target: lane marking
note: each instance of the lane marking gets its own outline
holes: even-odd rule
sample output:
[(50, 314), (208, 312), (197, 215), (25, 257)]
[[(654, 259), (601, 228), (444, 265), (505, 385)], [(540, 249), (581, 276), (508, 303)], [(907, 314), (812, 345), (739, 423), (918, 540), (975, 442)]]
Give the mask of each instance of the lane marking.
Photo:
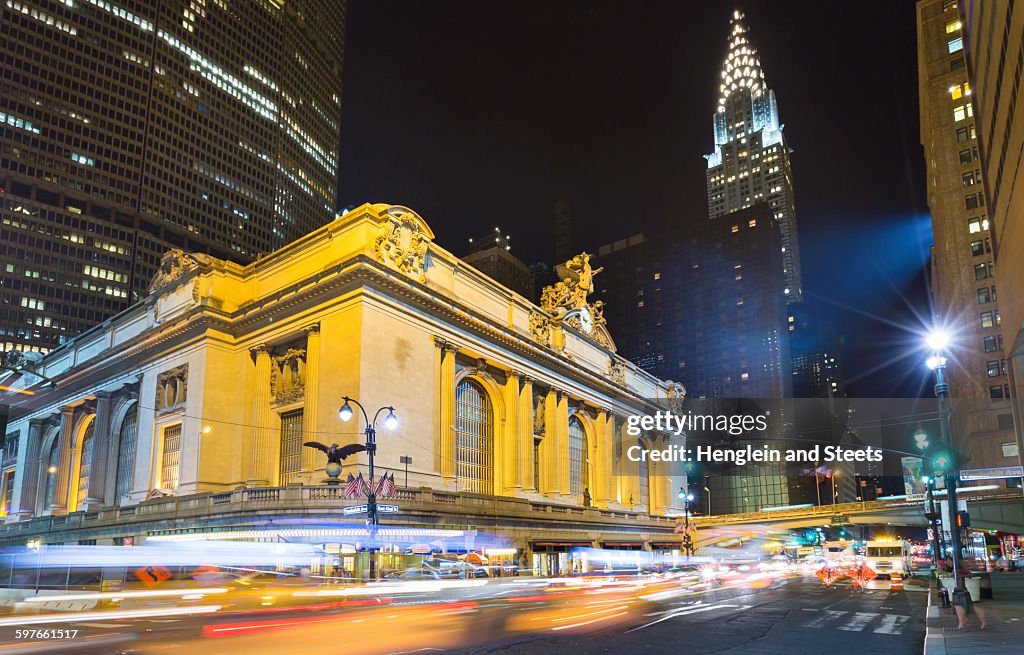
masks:
[(908, 615), (883, 615), (880, 626), (874, 630), (874, 633), (900, 635), (903, 631), (903, 625), (907, 623), (911, 617)]
[(736, 608), (736, 605), (728, 604), (722, 604), (720, 605), (706, 606), (690, 609), (678, 611), (641, 626), (626, 631), (626, 634), (649, 627), (666, 620), (680, 616), (688, 615), (717, 609)]
[(822, 614), (803, 625), (802, 628), (820, 628), (827, 623), (829, 623), (839, 618), (848, 613), (847, 611), (831, 610), (823, 610)]
[(862, 631), (875, 617), (880, 616), (876, 613), (856, 612), (850, 620), (845, 624), (837, 627), (839, 630), (850, 631)]
[(614, 618), (628, 614), (628, 611), (602, 617), (584, 622), (552, 628), (553, 631), (557, 631), (571, 628), (584, 626), (601, 621)]

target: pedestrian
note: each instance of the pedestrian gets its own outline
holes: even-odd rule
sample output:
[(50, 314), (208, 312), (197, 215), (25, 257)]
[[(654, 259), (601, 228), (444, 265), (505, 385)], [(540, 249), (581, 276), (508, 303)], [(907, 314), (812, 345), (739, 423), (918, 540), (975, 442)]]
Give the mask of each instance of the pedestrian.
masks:
[(958, 629), (968, 628), (969, 616), (976, 613), (980, 621), (980, 629), (984, 630), (987, 626), (987, 617), (984, 610), (975, 606), (969, 592), (964, 589), (954, 589), (952, 602), (958, 619)]

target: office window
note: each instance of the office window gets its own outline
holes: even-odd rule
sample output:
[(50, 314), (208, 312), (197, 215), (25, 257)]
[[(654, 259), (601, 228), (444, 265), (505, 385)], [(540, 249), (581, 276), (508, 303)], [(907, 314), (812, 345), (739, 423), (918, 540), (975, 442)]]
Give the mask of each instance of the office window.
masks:
[(182, 426), (181, 423), (163, 428), (163, 442), (161, 468), (161, 488), (174, 491), (177, 487), (179, 475)]
[(986, 365), (987, 373), (988, 377), (997, 377), (1000, 375), (1000, 371), (999, 360), (989, 360)]
[(301, 469), (303, 434), (303, 409), (281, 414), (280, 447), (279, 475), (280, 485), (286, 485), (295, 481)]
[(994, 326), (993, 313), (994, 312), (988, 311), (980, 313), (980, 318), (982, 328), (990, 328)]
[(989, 222), (987, 218), (980, 217), (978, 218), (973, 218), (968, 220), (968, 228), (970, 234), (979, 233), (989, 229)]
[(997, 385), (993, 386), (990, 386), (990, 400), (1001, 400), (1004, 398), (1003, 389), (1003, 385)]
[(970, 149), (964, 149), (959, 152), (959, 162), (962, 164), (967, 164), (972, 161)]
[(975, 275), (975, 279), (978, 280), (985, 279), (988, 275), (988, 271), (986, 263), (981, 263), (974, 266)]
[(948, 53), (954, 53), (963, 50), (963, 42), (962, 37), (958, 37), (948, 41), (947, 43)]
[(973, 256), (977, 256), (985, 254), (984, 243), (982, 240), (978, 240), (971, 242), (971, 251)]
[(1013, 421), (1012, 414), (997, 414), (998, 428), (1001, 429), (1013, 429)]
[(975, 185), (977, 181), (975, 175), (974, 171), (969, 171), (962, 174), (962, 182), (965, 187), (971, 186)]
[(945, 28), (947, 34), (951, 34), (958, 31), (962, 28), (962, 23), (958, 20), (953, 20), (946, 23)]
[(997, 349), (996, 340), (996, 336), (986, 336), (983, 341), (984, 345), (984, 350), (986, 353), (991, 352), (995, 352)]
[(965, 209), (976, 209), (979, 205), (979, 201), (978, 194), (972, 194), (965, 197)]
[(977, 291), (978, 304), (986, 304), (991, 302), (991, 296), (990, 291), (988, 287), (981, 287)]
[(958, 122), (967, 118), (973, 117), (973, 108), (971, 103), (967, 103), (964, 105), (958, 105), (953, 108), (954, 120)]

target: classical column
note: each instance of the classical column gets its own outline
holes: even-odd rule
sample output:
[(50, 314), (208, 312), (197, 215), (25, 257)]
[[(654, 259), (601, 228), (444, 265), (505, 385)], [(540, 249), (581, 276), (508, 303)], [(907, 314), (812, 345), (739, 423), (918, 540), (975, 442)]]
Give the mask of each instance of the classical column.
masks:
[(592, 491), (593, 501), (596, 506), (602, 508), (607, 508), (612, 500), (612, 492), (611, 487), (614, 473), (612, 464), (614, 419), (609, 410), (601, 408), (595, 421), (596, 435), (595, 454), (593, 470), (594, 489)]
[[(306, 347), (304, 392), (303, 429), (305, 436), (305, 441), (319, 441), (317, 431), (319, 390), (320, 324), (314, 324), (306, 328), (307, 341)], [(318, 469), (318, 453), (312, 448), (303, 447), (301, 468), (304, 472)]]
[(442, 477), (445, 483), (452, 483), (455, 479), (455, 427), (456, 417), (455, 394), (455, 365), (457, 346), (444, 340), (435, 339), (435, 343), (439, 346), (441, 353), (439, 389), (439, 431), (437, 437), (440, 455), (440, 469)]
[(557, 438), (556, 445), (558, 454), (557, 487), (559, 492), (566, 497), (571, 497), (569, 461), (568, 424), (569, 420), (568, 403), (568, 392), (560, 390), (558, 400), (556, 416), (556, 433)]
[(270, 481), (271, 446), (271, 434), (270, 427), (271, 411), (270, 407), (271, 397), (271, 359), (266, 344), (260, 344), (250, 351), (255, 355), (255, 391), (253, 401), (253, 419), (252, 448), (250, 453), (249, 472), (246, 483), (248, 486), (265, 485)]
[(49, 510), (52, 515), (67, 513), (67, 507), (69, 492), (69, 483), (72, 454), (72, 431), (74, 424), (74, 408), (65, 406), (61, 410), (61, 425), (58, 437), (59, 441), (59, 453), (53, 497)]
[[(93, 442), (87, 498), (85, 500), (87, 509), (93, 509), (104, 504), (108, 471), (108, 453), (110, 448), (111, 432), (111, 394), (107, 392), (97, 392), (96, 411), (94, 422)], [(80, 505), (83, 499), (79, 499)]]
[(557, 418), (558, 392), (553, 388), (549, 388), (545, 397), (544, 406), (545, 421), (544, 426), (544, 437), (541, 444), (541, 465), (540, 476), (541, 492), (546, 496), (558, 496), (558, 469), (559, 455), (558, 451)]
[(21, 471), (20, 495), (17, 505), (17, 513), (19, 520), (31, 518), (35, 512), (41, 462), (41, 440), (45, 421), (36, 419), (30, 422), (27, 442), (25, 446), (24, 464)]
[(518, 462), (519, 484), (521, 488), (534, 491), (534, 481), (533, 477), (534, 465), (534, 430), (533, 407), (533, 388), (532, 379), (528, 376), (521, 376), (522, 383), (519, 390), (517, 431), (518, 449)]
[(519, 428), (520, 414), (519, 410), (520, 384), (520, 377), (517, 371), (508, 371), (504, 388), (505, 404), (505, 423), (501, 426), (502, 438), (501, 450), (496, 451), (501, 453), (501, 490), (495, 492), (513, 496), (522, 487), (519, 472)]

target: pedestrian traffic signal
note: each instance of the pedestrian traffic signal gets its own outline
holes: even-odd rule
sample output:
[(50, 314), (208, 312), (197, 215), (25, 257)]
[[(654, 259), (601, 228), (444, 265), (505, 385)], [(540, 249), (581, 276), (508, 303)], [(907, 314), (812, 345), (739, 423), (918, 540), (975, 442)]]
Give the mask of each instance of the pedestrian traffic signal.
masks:
[(925, 451), (928, 449), (930, 444), (927, 433), (922, 429), (919, 428), (917, 432), (914, 435), (915, 444), (920, 450)]
[(956, 519), (956, 524), (958, 528), (965, 528), (970, 527), (970, 520), (968, 512), (966, 510), (962, 510), (957, 512)]

